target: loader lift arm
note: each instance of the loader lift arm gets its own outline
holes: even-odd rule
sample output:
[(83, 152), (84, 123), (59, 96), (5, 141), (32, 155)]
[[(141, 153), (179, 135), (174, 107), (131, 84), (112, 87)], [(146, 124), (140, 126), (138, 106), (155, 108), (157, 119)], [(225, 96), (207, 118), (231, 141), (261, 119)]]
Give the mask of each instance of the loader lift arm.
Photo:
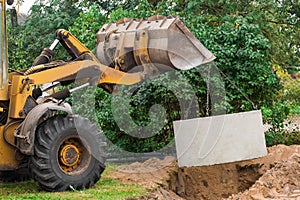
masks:
[[(51, 82), (60, 81), (75, 80), (77, 73), (81, 70), (88, 68), (95, 68), (99, 70), (102, 74), (97, 85), (104, 83), (112, 83), (130, 85), (142, 81), (142, 72), (132, 73), (128, 73), (120, 71), (104, 65), (100, 63), (93, 53), (67, 30), (59, 29), (56, 33), (56, 38), (66, 50), (72, 58), (71, 61), (57, 67), (52, 67), (49, 69), (46, 62), (41, 64), (36, 61), (33, 67), (29, 69), (25, 72), (26, 76), (29, 71), (28, 78), (34, 81), (35, 84), (42, 84)], [(44, 51), (52, 51), (52, 49), (46, 48), (36, 60), (42, 60), (38, 58), (45, 57), (53, 57), (51, 56), (45, 55)], [(45, 69), (40, 71), (35, 72), (35, 68), (38, 70)], [(58, 44), (55, 40), (53, 44)], [(51, 62), (50, 58), (47, 62)]]

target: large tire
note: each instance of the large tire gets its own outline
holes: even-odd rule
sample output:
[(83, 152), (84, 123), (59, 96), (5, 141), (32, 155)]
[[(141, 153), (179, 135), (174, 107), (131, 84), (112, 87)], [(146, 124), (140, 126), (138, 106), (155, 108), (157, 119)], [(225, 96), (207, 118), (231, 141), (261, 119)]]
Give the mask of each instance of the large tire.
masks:
[(58, 115), (47, 120), (40, 125), (37, 130), (35, 142), (34, 153), (31, 160), (31, 165), (32, 177), (38, 182), (42, 189), (49, 191), (63, 191), (71, 189), (81, 190), (93, 186), (100, 178), (101, 174), (105, 168), (104, 161), (105, 163), (103, 135), (97, 131), (97, 127), (88, 120), (79, 116), (65, 117)]

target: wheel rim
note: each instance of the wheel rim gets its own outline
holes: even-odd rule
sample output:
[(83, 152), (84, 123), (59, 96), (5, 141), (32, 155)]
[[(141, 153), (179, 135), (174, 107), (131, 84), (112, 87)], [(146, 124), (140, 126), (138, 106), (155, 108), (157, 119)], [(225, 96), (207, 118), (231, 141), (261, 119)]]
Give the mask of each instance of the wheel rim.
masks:
[(58, 154), (58, 161), (60, 169), (65, 173), (69, 175), (74, 175), (84, 171), (88, 166), (90, 162), (91, 158), (91, 157), (89, 153), (79, 138), (72, 137), (72, 138), (65, 139), (60, 146)]

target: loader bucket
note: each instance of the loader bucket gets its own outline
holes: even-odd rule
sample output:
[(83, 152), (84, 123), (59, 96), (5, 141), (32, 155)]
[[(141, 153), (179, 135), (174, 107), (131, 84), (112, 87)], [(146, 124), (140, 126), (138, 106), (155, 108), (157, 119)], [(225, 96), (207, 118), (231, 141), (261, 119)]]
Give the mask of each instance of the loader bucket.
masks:
[[(190, 31), (180, 19), (176, 17), (167, 17), (156, 15), (144, 20), (125, 18), (113, 23), (106, 24), (97, 32), (97, 45), (96, 54), (98, 59), (101, 63), (115, 68), (117, 60), (121, 61), (120, 70), (127, 72), (136, 66), (143, 64), (141, 61), (144, 49), (147, 49), (148, 61), (161, 71), (167, 71), (166, 67), (178, 70), (187, 70), (206, 63), (210, 62), (216, 58), (209, 50), (207, 50), (204, 46)], [(141, 39), (146, 35), (146, 40)]]

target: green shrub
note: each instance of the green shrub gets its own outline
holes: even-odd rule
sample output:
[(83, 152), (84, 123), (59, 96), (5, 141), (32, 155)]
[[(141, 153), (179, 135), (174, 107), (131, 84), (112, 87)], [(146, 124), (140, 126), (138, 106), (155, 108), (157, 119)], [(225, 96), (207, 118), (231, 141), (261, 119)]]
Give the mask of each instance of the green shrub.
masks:
[(266, 142), (267, 146), (271, 146), (279, 144), (291, 145), (296, 144), (296, 145), (300, 145), (300, 131), (286, 132), (288, 131), (278, 131), (276, 132), (270, 131), (265, 134)]

